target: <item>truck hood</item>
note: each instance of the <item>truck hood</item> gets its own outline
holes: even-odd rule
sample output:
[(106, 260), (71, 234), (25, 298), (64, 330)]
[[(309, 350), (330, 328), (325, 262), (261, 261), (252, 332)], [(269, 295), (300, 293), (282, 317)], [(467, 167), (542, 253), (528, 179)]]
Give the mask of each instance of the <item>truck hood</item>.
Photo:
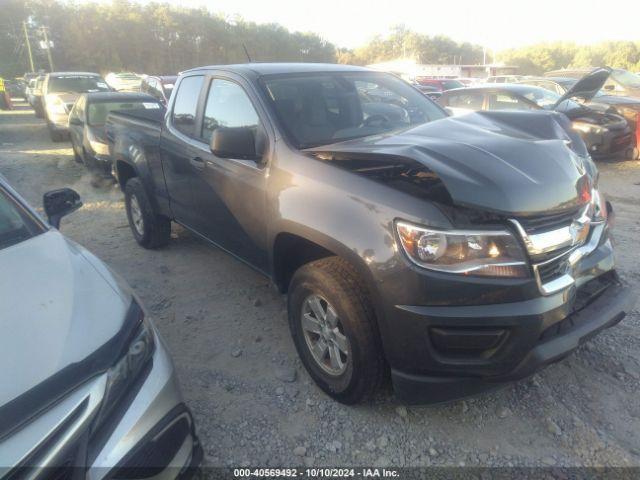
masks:
[[(487, 111), (443, 119), (391, 134), (371, 136), (310, 149), (306, 152), (324, 160), (336, 161), (336, 166), (350, 165), (342, 160), (365, 158), (378, 169), (393, 162), (407, 162), (424, 167), (440, 179), (454, 204), (499, 213), (518, 215), (547, 213), (576, 207), (584, 202), (584, 190), (591, 185), (591, 180), (596, 174), (595, 166), (588, 156), (583, 142), (571, 128), (569, 120), (563, 115), (555, 112)], [(421, 179), (414, 176), (416, 185), (422, 185)]]
[(2, 298), (0, 305), (0, 413), (0, 438), (33, 415), (115, 360), (104, 347), (121, 333), (132, 299), (131, 294), (119, 286), (119, 282), (98, 259), (81, 247), (68, 240), (54, 229), (0, 251), (0, 294)]
[(578, 98), (587, 101), (591, 100), (603, 87), (612, 72), (611, 68), (606, 67), (596, 69), (584, 76), (579, 80), (557, 100), (553, 108), (556, 108), (566, 100), (574, 98)]

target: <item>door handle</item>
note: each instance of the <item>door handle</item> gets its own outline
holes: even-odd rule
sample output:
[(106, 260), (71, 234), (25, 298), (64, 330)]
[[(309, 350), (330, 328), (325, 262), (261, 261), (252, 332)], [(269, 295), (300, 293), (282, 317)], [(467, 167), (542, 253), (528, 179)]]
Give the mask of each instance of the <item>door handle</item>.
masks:
[(198, 169), (204, 169), (205, 164), (203, 159), (199, 157), (195, 157), (191, 159), (190, 162), (192, 166)]

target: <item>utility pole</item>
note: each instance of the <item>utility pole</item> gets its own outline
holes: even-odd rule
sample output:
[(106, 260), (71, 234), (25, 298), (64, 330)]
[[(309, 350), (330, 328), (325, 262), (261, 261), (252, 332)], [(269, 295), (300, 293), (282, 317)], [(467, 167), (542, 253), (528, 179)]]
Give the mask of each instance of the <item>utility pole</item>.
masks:
[(29, 59), (31, 72), (35, 71), (30, 41), (27, 29), (26, 22), (22, 21), (23, 27), (23, 29), (25, 37), (25, 40), (28, 52)]
[(51, 52), (51, 45), (48, 39), (47, 32), (47, 27), (43, 26), (42, 27), (42, 31), (46, 48), (50, 70), (53, 73), (54, 69)]

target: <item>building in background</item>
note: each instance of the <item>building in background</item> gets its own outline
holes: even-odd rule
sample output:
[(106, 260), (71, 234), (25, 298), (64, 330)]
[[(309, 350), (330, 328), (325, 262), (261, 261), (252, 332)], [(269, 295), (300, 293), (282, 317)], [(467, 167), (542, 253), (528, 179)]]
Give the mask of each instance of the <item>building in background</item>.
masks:
[(504, 75), (512, 75), (517, 73), (518, 67), (501, 64), (463, 65), (444, 65), (421, 64), (411, 59), (398, 59), (390, 61), (368, 65), (368, 67), (376, 70), (393, 73), (409, 81), (413, 82), (420, 78), (465, 78), (484, 79), (491, 76)]

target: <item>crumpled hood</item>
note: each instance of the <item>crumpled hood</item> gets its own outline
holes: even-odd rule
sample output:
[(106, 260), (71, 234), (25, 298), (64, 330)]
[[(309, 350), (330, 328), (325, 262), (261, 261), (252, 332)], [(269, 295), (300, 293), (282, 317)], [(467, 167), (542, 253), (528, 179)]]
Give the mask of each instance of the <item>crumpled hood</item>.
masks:
[[(70, 365), (81, 363), (120, 332), (132, 299), (130, 293), (119, 287), (119, 282), (99, 260), (81, 247), (68, 240), (55, 230), (51, 230), (28, 240), (0, 251), (0, 292), (2, 296), (0, 303), (0, 408), (0, 438), (5, 428), (19, 419), (7, 418), (10, 403), (18, 397), (21, 405), (41, 406), (42, 399), (27, 398), (34, 392), (33, 388), (49, 380)], [(62, 385), (52, 385), (50, 392), (54, 391)], [(86, 368), (94, 368), (98, 362), (94, 362)]]
[(425, 166), (440, 178), (455, 204), (501, 213), (526, 214), (544, 213), (575, 207), (584, 201), (579, 195), (588, 179), (596, 176), (595, 166), (587, 156), (584, 144), (577, 134), (571, 130), (569, 120), (563, 115), (548, 111), (524, 112), (509, 111), (499, 112), (474, 112), (460, 117), (452, 117), (432, 122), (394, 134), (373, 136), (310, 149), (309, 153), (370, 155), (372, 160), (388, 161), (390, 157), (411, 159)]

